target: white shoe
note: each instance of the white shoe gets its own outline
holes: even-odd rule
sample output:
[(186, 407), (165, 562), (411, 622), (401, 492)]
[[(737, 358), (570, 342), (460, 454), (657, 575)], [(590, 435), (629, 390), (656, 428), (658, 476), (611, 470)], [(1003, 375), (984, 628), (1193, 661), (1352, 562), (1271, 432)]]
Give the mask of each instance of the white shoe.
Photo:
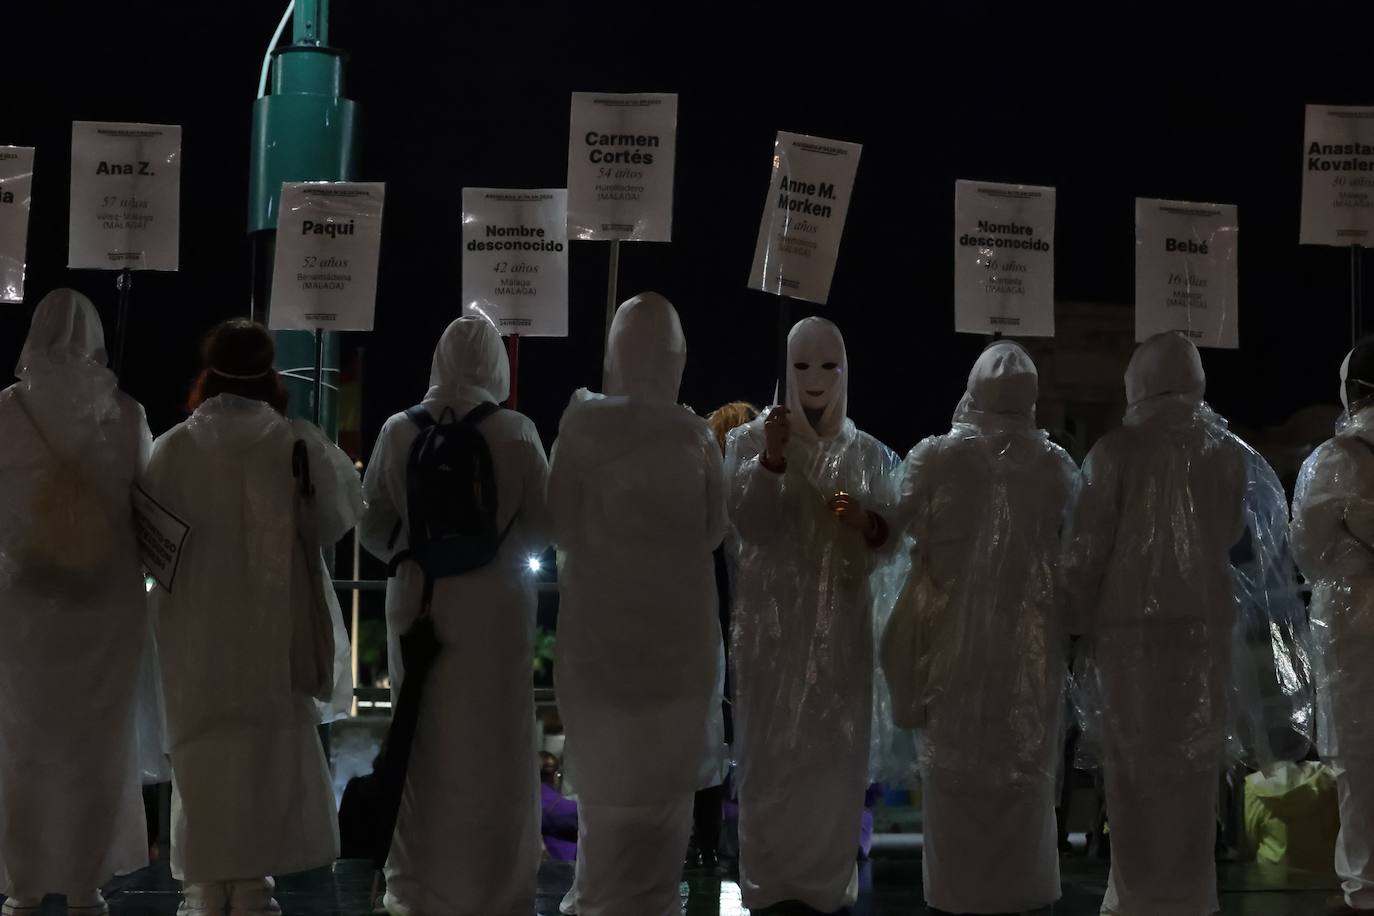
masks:
[(576, 892), (576, 886), (565, 895), (559, 906), (559, 913), (563, 916), (578, 916), (578, 900)]
[(228, 885), (217, 882), (187, 883), (183, 889), (183, 900), (177, 911), (177, 916), (222, 916), (228, 902)]
[(1, 916), (22, 916), (28, 914), (36, 913), (42, 904), (42, 897), (27, 898), (18, 896), (11, 896), (6, 898), (3, 905), (0, 909)]
[(110, 911), (108, 904), (99, 889), (81, 894), (67, 894), (67, 910), (73, 916), (108, 916)]
[(279, 916), (282, 912), (281, 907), (272, 895), (276, 884), (271, 877), (230, 882), (229, 887), (229, 916)]
[(388, 889), (382, 899), (382, 905), (387, 916), (411, 916), (411, 909), (396, 897)]

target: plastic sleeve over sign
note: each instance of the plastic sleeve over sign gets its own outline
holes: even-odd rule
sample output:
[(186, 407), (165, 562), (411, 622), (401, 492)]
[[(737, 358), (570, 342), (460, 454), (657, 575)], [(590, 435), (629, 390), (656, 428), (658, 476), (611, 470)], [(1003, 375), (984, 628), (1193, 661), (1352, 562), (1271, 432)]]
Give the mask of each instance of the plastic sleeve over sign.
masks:
[(957, 418), (950, 433), (925, 440), (909, 453), (900, 474), (901, 515), (907, 521), (912, 571), (884, 641), (883, 665), (898, 704), (899, 724), (925, 727), (921, 766), (979, 787), (1054, 782), (1062, 746), (1067, 647), (1056, 580), (1060, 531), (1075, 489), (1076, 468), (1067, 454), (1027, 421), (973, 411)]
[(763, 467), (758, 457), (764, 442), (762, 418), (732, 432), (727, 448), (726, 483), (732, 522), (730, 542), (735, 577), (731, 663), (735, 666), (736, 752), (741, 792), (751, 780), (767, 781), (788, 768), (816, 766), (852, 774), (857, 781), (876, 775), (895, 776), (885, 764), (896, 741), (886, 687), (874, 677), (876, 637), (888, 616), (907, 561), (906, 552), (894, 549), (895, 536), (880, 548), (871, 547), (860, 533), (843, 526), (828, 509), (827, 499), (841, 489), (859, 500), (864, 508), (891, 520), (893, 507), (892, 476), (897, 464), (896, 454), (846, 421), (837, 436), (809, 441), (794, 436), (787, 450), (787, 470), (780, 475)]
[(1293, 546), (1300, 569), (1312, 584), (1311, 616), (1318, 701), (1318, 735), (1322, 757), (1340, 766), (1346, 760), (1374, 758), (1374, 710), (1368, 701), (1374, 688), (1374, 410), (1365, 408), (1346, 421), (1336, 436), (1318, 448), (1305, 462), (1297, 485), (1293, 507)]
[(1064, 571), (1074, 626), (1085, 634), (1075, 658), (1075, 700), (1084, 734), (1079, 755), (1091, 764), (1105, 759), (1128, 775), (1218, 768), (1231, 761), (1260, 765), (1305, 754), (1311, 729), (1309, 642), (1287, 547), (1287, 514), (1278, 480), (1263, 458), (1227, 430), (1225, 422), (1200, 401), (1168, 396), (1146, 399), (1128, 410), (1124, 426), (1097, 443), (1084, 466), (1080, 497), (1066, 541)]
[(34, 150), (29, 147), (0, 147), (0, 302), (21, 303), (24, 298), (24, 288), (27, 234), (31, 202)]

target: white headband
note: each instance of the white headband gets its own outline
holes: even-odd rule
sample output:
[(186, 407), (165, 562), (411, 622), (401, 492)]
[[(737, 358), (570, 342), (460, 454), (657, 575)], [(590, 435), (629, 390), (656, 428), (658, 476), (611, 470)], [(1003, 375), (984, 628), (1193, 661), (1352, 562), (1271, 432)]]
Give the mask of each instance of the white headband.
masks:
[(264, 378), (272, 374), (274, 370), (269, 367), (268, 369), (258, 373), (245, 375), (229, 373), (212, 366), (208, 370), (213, 374), (227, 379), (236, 380), (255, 380)]

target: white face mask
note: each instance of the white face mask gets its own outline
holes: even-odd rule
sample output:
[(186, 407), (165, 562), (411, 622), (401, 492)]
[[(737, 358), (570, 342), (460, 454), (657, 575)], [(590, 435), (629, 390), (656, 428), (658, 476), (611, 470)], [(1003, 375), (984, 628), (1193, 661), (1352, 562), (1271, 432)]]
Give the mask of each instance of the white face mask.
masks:
[(820, 354), (807, 354), (805, 358), (795, 360), (793, 366), (799, 388), (798, 393), (800, 401), (804, 408), (812, 410), (824, 410), (832, 401), (841, 384), (843, 370), (839, 355), (827, 356)]
[(788, 335), (788, 361), (787, 406), (794, 412), (793, 429), (806, 438), (835, 436), (843, 430), (846, 420), (848, 393), (848, 366), (843, 338), (838, 328), (824, 319), (813, 317), (799, 322)]

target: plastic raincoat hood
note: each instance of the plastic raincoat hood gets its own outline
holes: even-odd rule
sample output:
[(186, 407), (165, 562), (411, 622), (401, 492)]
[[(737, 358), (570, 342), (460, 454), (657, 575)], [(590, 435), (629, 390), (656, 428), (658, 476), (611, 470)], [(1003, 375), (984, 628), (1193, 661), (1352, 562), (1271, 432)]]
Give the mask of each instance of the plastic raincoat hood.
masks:
[(488, 319), (478, 316), (465, 316), (452, 322), (445, 331), (435, 349), (430, 377), (430, 387), (425, 399), (453, 402), (504, 402), (509, 398), (510, 374), (508, 358), (498, 331)]
[(104, 368), (107, 362), (102, 325), (97, 310), (88, 298), (75, 290), (63, 288), (51, 291), (39, 303), (33, 317), (29, 334), (21, 353), (15, 375), (22, 380), (52, 365), (76, 363)]
[(1018, 344), (1008, 341), (995, 343), (986, 348), (976, 361), (969, 374), (966, 392), (955, 412), (954, 424), (969, 423), (982, 426), (990, 425), (1034, 428), (1035, 406), (1038, 399), (1038, 371), (1028, 353)]
[(657, 293), (645, 292), (628, 300), (617, 310), (610, 329), (604, 368), (603, 388), (606, 395), (630, 397), (653, 402), (676, 403), (686, 360), (686, 342), (677, 312), (667, 298)]
[(1132, 406), (1149, 399), (1168, 395), (1177, 396), (1193, 404), (1201, 403), (1205, 395), (1206, 381), (1200, 355), (1195, 345), (1180, 333), (1171, 331), (1155, 335), (1139, 345), (1133, 354), (1125, 374), (1125, 384), (1128, 404)]
[[(99, 425), (118, 416), (122, 401), (116, 376), (106, 366), (107, 359), (100, 316), (89, 299), (79, 292), (66, 288), (52, 291), (39, 302), (15, 372), (21, 383), (24, 400), (32, 408), (30, 413), (51, 446), (67, 461), (90, 450), (95, 440), (102, 435)], [(88, 423), (71, 422), (77, 417), (93, 421)]]

